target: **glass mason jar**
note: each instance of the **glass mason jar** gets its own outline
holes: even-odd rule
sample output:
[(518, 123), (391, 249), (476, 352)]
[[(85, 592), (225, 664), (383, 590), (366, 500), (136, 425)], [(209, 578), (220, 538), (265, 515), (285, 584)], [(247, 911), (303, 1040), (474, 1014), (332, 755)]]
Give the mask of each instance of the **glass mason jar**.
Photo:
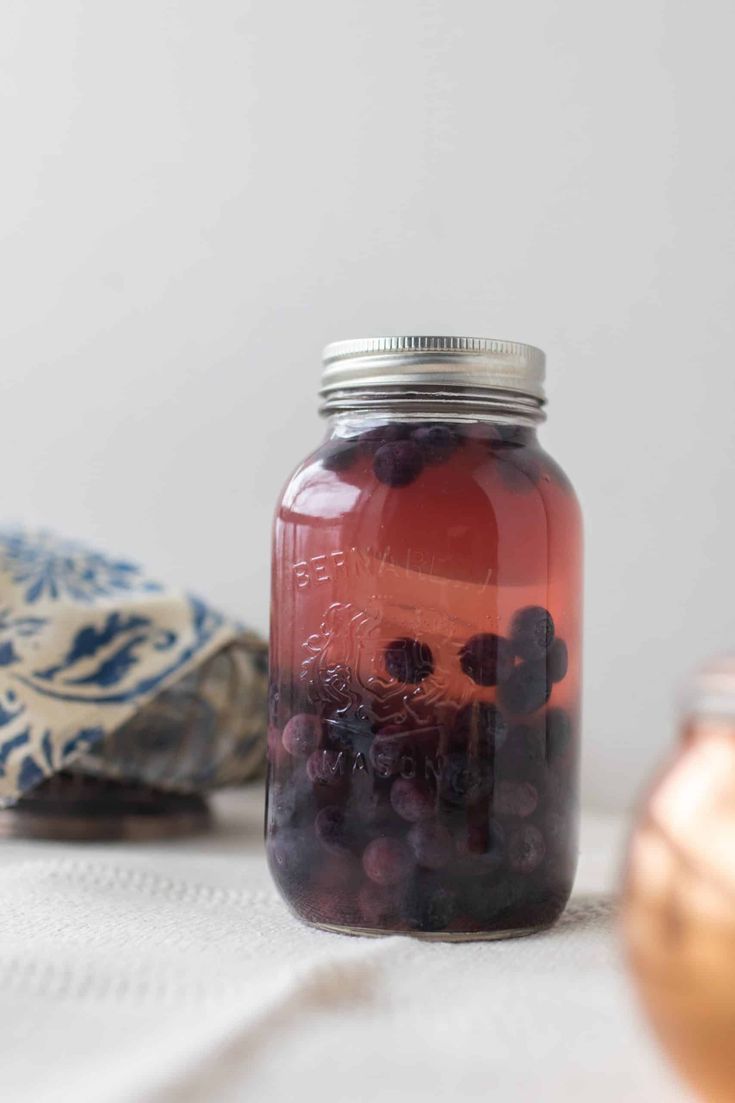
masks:
[(577, 833), (582, 555), (580, 509), (567, 477), (537, 443), (535, 427), (543, 418), (544, 353), (530, 346), (487, 339), (406, 336), (342, 342), (326, 348), (322, 395), (328, 427), (325, 441), (295, 470), (276, 509), (273, 551), (269, 755), (266, 837), (270, 868), (280, 891), (296, 914), (310, 924), (344, 932), (470, 939), (527, 933), (555, 922), (569, 897), (576, 865)]

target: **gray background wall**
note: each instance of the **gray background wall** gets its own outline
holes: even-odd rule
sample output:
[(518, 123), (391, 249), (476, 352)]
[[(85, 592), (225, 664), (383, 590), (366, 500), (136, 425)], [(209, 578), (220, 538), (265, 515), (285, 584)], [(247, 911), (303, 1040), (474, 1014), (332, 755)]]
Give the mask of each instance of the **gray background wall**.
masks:
[(544, 440), (576, 481), (587, 517), (586, 795), (590, 804), (627, 804), (673, 735), (673, 702), (684, 672), (713, 651), (734, 646), (733, 565), (735, 144), (732, 133), (734, 8), (724, 0), (625, 0), (614, 5), (534, 0), (317, 0), (313, 2), (5, 0), (0, 9), (0, 287), (1, 517), (43, 524), (130, 555), (265, 629), (268, 598), (268, 530), (273, 501), (290, 468), (319, 436), (315, 402), (320, 347), (334, 337), (413, 331), (489, 335), (533, 341), (548, 350), (550, 407)]

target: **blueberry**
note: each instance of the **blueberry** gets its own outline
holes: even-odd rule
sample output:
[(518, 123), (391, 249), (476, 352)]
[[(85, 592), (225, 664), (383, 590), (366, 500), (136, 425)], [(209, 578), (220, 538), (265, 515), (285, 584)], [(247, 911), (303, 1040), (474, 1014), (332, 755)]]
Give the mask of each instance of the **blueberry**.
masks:
[(378, 786), (369, 783), (367, 778), (368, 784), (354, 784), (351, 788), (346, 806), (346, 811), (357, 835), (363, 846), (373, 838), (394, 832), (397, 826), (396, 817), (389, 803), (388, 794)]
[(534, 871), (544, 859), (546, 848), (543, 836), (536, 826), (530, 824), (526, 824), (511, 835), (508, 848), (508, 853), (510, 868), (515, 872), (526, 874)]
[(449, 803), (456, 805), (470, 804), (489, 796), (493, 783), (493, 771), (489, 762), (470, 758), (464, 753), (451, 753), (445, 757), (442, 763), (439, 781), (440, 796)]
[(297, 714), (288, 721), (283, 730), (282, 737), (283, 746), (290, 755), (298, 757), (306, 757), (316, 749), (319, 743), (321, 732), (321, 722), (317, 716), (309, 714)]
[(537, 776), (539, 770), (546, 764), (546, 734), (542, 725), (520, 724), (511, 728), (501, 759), (503, 772), (518, 777)]
[(516, 654), (524, 659), (535, 660), (545, 658), (554, 640), (555, 632), (553, 619), (548, 611), (540, 606), (528, 606), (516, 611), (511, 623), (510, 637), (512, 646)]
[(413, 823), (429, 819), (433, 816), (435, 808), (435, 802), (431, 791), (427, 785), (420, 781), (399, 777), (393, 783), (390, 793), (391, 804), (395, 812), (404, 820)]
[(444, 463), (457, 448), (460, 442), (459, 436), (452, 427), (442, 424), (430, 424), (432, 425), (421, 426), (412, 431), (411, 438), (418, 447), (424, 462), (430, 465)]
[(494, 704), (486, 702), (473, 702), (462, 708), (457, 714), (455, 721), (454, 732), (463, 746), (473, 745), (477, 747), (478, 753), (490, 757), (505, 744), (508, 731), (507, 723), (503, 715)]
[(339, 854), (348, 852), (351, 844), (351, 835), (344, 812), (338, 807), (332, 805), (321, 808), (314, 821), (315, 832), (319, 841), (325, 849), (331, 853)]
[(525, 444), (530, 440), (531, 432), (528, 428), (517, 425), (510, 424), (496, 423), (495, 428), (499, 440), (506, 444), (520, 445)]
[(364, 870), (367, 877), (377, 884), (386, 886), (398, 884), (408, 877), (413, 867), (413, 857), (406, 845), (398, 839), (383, 836), (372, 840), (364, 850), (362, 860)]
[(385, 648), (384, 657), (386, 668), (390, 676), (403, 683), (418, 684), (433, 673), (434, 666), (432, 652), (428, 645), (417, 640), (409, 638), (400, 638), (394, 640)]
[(501, 781), (496, 785), (494, 795), (494, 809), (497, 815), (527, 817), (534, 812), (538, 804), (538, 793), (535, 787), (527, 782)]
[(411, 431), (411, 426), (405, 423), (395, 422), (391, 422), (379, 425), (365, 431), (359, 436), (358, 441), (362, 449), (367, 452), (373, 452), (383, 444), (406, 439)]
[(423, 468), (423, 461), (421, 453), (417, 445), (410, 441), (398, 441), (382, 444), (377, 450), (374, 457), (373, 468), (376, 478), (382, 483), (395, 488), (406, 486), (415, 480)]
[(308, 840), (303, 832), (296, 829), (280, 829), (268, 838), (268, 858), (274, 874), (278, 879), (286, 879), (296, 881), (303, 881), (309, 876), (316, 849), (313, 843)]
[(452, 836), (444, 825), (432, 820), (415, 823), (407, 834), (408, 842), (419, 865), (426, 869), (435, 870), (446, 866), (452, 857), (454, 849)]
[(525, 662), (514, 668), (510, 676), (499, 688), (499, 702), (510, 714), (523, 715), (532, 713), (543, 706), (548, 699), (551, 691), (551, 685), (547, 677), (546, 664), (542, 662)]
[(426, 932), (438, 932), (446, 929), (456, 914), (456, 896), (447, 886), (415, 884), (408, 893), (404, 907), (406, 917), (414, 929)]
[(477, 925), (477, 929), (490, 930), (504, 925), (502, 917), (506, 914), (513, 901), (511, 886), (508, 878), (495, 876), (488, 877), (488, 871), (483, 868), (481, 863), (477, 863), (477, 868), (472, 873), (485, 874), (481, 876), (471, 876), (462, 886), (460, 899), (461, 905), (471, 922)]
[(323, 466), (328, 470), (336, 472), (341, 472), (349, 469), (355, 461), (359, 453), (359, 446), (355, 441), (335, 440), (327, 444), (321, 453), (320, 458)]
[(567, 673), (568, 669), (568, 649), (566, 643), (560, 639), (555, 639), (548, 652), (546, 660), (547, 664), (547, 671), (549, 679), (552, 683), (557, 683), (563, 680)]
[(493, 633), (486, 633), (473, 636), (465, 643), (460, 651), (460, 664), (462, 669), (475, 683), (485, 686), (493, 686), (504, 680), (510, 673), (513, 663), (513, 656), (507, 640)]
[(548, 765), (553, 765), (565, 757), (572, 740), (572, 723), (569, 714), (561, 708), (550, 708), (546, 716), (546, 757)]
[(314, 750), (307, 760), (306, 767), (306, 773), (312, 784), (323, 786), (329, 785), (333, 786), (338, 785), (343, 781), (347, 767), (345, 761), (344, 752), (330, 749)]

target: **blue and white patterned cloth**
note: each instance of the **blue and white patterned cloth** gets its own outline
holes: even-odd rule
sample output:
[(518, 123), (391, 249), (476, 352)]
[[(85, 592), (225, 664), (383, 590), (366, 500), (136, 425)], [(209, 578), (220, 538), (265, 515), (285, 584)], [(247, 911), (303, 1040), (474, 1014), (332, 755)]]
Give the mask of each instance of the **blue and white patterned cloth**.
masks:
[(137, 565), (97, 553), (78, 543), (60, 540), (50, 534), (0, 528), (0, 808), (11, 804), (39, 782), (82, 757), (132, 717), (140, 709), (238, 636), (239, 626), (190, 595), (150, 580)]

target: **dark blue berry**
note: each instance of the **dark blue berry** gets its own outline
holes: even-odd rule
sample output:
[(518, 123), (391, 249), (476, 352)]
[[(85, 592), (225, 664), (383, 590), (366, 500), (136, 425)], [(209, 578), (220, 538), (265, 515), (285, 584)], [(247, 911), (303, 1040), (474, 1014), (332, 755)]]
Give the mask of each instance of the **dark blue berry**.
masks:
[(488, 877), (489, 871), (481, 860), (473, 862), (472, 867), (466, 867), (470, 877), (461, 885), (460, 908), (479, 929), (490, 930), (507, 925), (503, 922), (503, 916), (507, 913), (512, 901), (512, 883), (509, 878), (496, 876)]
[(510, 713), (516, 715), (527, 715), (542, 707), (548, 699), (551, 691), (551, 684), (547, 677), (545, 662), (525, 662), (515, 667), (506, 681), (500, 685), (498, 693), (500, 704)]
[(542, 725), (518, 724), (511, 729), (501, 757), (502, 768), (504, 775), (517, 779), (524, 777), (537, 778), (546, 760), (546, 734)]
[(546, 849), (544, 838), (539, 829), (532, 824), (525, 824), (511, 835), (508, 846), (508, 856), (511, 869), (515, 872), (526, 874), (534, 871), (541, 863), (545, 857)]
[(438, 884), (426, 885), (419, 883), (412, 886), (407, 895), (404, 905), (404, 913), (414, 929), (426, 932), (438, 932), (446, 929), (456, 914), (456, 895), (444, 885)]
[(332, 441), (324, 447), (320, 458), (324, 467), (330, 471), (339, 472), (347, 470), (355, 461), (359, 453), (359, 445), (352, 441)]
[(553, 765), (564, 758), (571, 744), (572, 738), (572, 723), (569, 714), (561, 708), (551, 708), (546, 715), (546, 758), (549, 765)]
[(346, 816), (340, 808), (332, 805), (323, 808), (319, 811), (314, 822), (315, 834), (326, 850), (333, 853), (344, 853), (350, 850), (351, 842), (351, 834)]
[(405, 683), (417, 684), (432, 674), (434, 668), (432, 652), (429, 646), (417, 640), (409, 638), (400, 638), (390, 642), (385, 649), (384, 656), (386, 668), (389, 674), (398, 681)]
[(527, 606), (516, 612), (511, 623), (510, 635), (511, 643), (516, 654), (522, 658), (532, 660), (544, 658), (554, 642), (555, 632), (553, 619), (548, 611), (540, 606)]
[(446, 866), (451, 859), (454, 851), (452, 836), (444, 825), (434, 820), (430, 820), (415, 823), (407, 834), (408, 842), (419, 865), (423, 868), (435, 870)]
[(321, 721), (315, 715), (307, 714), (297, 714), (288, 721), (283, 730), (282, 737), (283, 746), (290, 755), (297, 757), (308, 757), (318, 746), (321, 734)]
[(268, 857), (273, 874), (279, 881), (290, 880), (295, 884), (302, 883), (308, 878), (314, 862), (317, 858), (317, 849), (314, 839), (310, 840), (304, 832), (295, 828), (287, 828), (274, 831), (268, 838)]
[(450, 804), (459, 805), (470, 804), (489, 796), (493, 782), (493, 772), (491, 764), (486, 760), (471, 758), (463, 753), (449, 753), (442, 761), (439, 779), (439, 791), (442, 798)]
[(472, 746), (476, 749), (476, 753), (490, 757), (504, 745), (507, 736), (508, 726), (504, 716), (494, 704), (486, 702), (474, 702), (465, 706), (458, 712), (455, 720), (454, 733), (462, 747)]
[(485, 686), (494, 686), (508, 677), (513, 665), (513, 655), (507, 640), (493, 633), (485, 633), (473, 636), (465, 643), (460, 652), (460, 664), (462, 669), (475, 683)]
[(417, 445), (410, 441), (398, 441), (382, 444), (376, 451), (373, 462), (373, 468), (375, 476), (381, 483), (396, 488), (406, 486), (415, 480), (422, 470), (423, 462), (421, 453)]
[(363, 432), (357, 439), (362, 449), (368, 453), (372, 453), (383, 444), (406, 439), (411, 431), (411, 427), (408, 423), (391, 422), (376, 426)]
[(362, 858), (363, 869), (370, 880), (380, 885), (397, 885), (408, 877), (414, 865), (413, 855), (405, 844), (399, 840), (387, 836), (383, 836), (372, 840), (364, 850)]
[(419, 447), (424, 463), (431, 465), (445, 462), (459, 446), (460, 439), (456, 431), (450, 426), (437, 423), (416, 428), (411, 435), (413, 442)]
[(395, 812), (404, 820), (413, 823), (429, 819), (433, 816), (435, 808), (435, 802), (431, 791), (427, 785), (421, 781), (399, 777), (393, 783), (390, 793), (390, 801)]
[(499, 440), (506, 444), (522, 445), (527, 443), (531, 436), (531, 431), (527, 428), (522, 426), (510, 424), (496, 423), (494, 426)]
[(549, 680), (553, 683), (557, 683), (563, 680), (567, 673), (568, 669), (568, 649), (566, 643), (560, 639), (555, 639), (547, 654), (547, 669)]
[(538, 805), (538, 793), (535, 787), (528, 782), (506, 781), (498, 782), (495, 788), (493, 802), (494, 811), (500, 816), (513, 816), (526, 817), (532, 814)]

